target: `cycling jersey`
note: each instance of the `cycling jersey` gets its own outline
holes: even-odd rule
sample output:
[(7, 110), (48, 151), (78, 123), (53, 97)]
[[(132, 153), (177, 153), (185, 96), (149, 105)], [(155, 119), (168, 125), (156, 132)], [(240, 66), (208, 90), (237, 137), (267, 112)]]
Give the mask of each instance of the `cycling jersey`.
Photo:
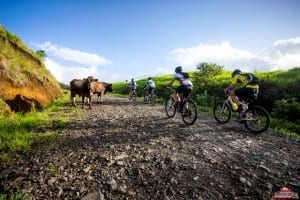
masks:
[(148, 80), (146, 84), (150, 87), (153, 88), (155, 88), (155, 82), (152, 80)]
[(136, 89), (136, 82), (135, 81), (131, 81), (130, 84), (129, 84), (131, 89), (134, 90)]
[(180, 85), (183, 86), (188, 86), (192, 87), (193, 86), (192, 82), (181, 73), (176, 73), (173, 79), (179, 81)]
[(236, 85), (237, 85), (241, 88), (249, 88), (258, 89), (259, 87), (259, 85), (258, 84), (254, 85), (249, 85), (249, 80), (247, 76), (242, 74), (239, 74), (235, 75), (232, 79), (232, 80), (231, 84)]

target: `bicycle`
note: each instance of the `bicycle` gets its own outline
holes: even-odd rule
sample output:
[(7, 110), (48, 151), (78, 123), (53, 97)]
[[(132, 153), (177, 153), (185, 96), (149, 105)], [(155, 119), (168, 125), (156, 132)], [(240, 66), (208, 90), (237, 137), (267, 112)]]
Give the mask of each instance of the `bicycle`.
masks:
[(269, 128), (270, 124), (270, 116), (268, 112), (262, 107), (254, 104), (254, 103), (257, 98), (258, 94), (258, 89), (257, 92), (254, 94), (250, 96), (246, 97), (239, 97), (239, 108), (236, 110), (233, 109), (232, 99), (229, 94), (230, 93), (225, 93), (225, 101), (223, 102), (216, 103), (213, 109), (214, 119), (215, 117), (216, 121), (222, 124), (226, 123), (231, 119), (232, 115), (232, 113), (236, 113), (236, 114), (239, 119), (239, 123), (244, 124), (245, 128), (249, 130), (254, 133), (261, 133), (265, 131)]
[(129, 94), (129, 100), (136, 101), (137, 95), (135, 90), (133, 91), (131, 91), (133, 92)]
[(149, 95), (148, 89), (144, 88), (144, 103), (147, 104), (145, 103), (150, 103), (150, 105), (154, 106), (156, 103), (156, 95), (154, 91), (154, 88), (151, 94)]
[(165, 100), (165, 110), (168, 117), (171, 118), (175, 116), (176, 112), (176, 111), (180, 113), (183, 121), (186, 125), (193, 125), (197, 118), (197, 105), (195, 102), (195, 101), (188, 97), (186, 98), (185, 99), (184, 94), (179, 94), (181, 101), (180, 103), (176, 102), (173, 96), (174, 92), (175, 94), (175, 89), (170, 87), (165, 87), (168, 89), (173, 93)]

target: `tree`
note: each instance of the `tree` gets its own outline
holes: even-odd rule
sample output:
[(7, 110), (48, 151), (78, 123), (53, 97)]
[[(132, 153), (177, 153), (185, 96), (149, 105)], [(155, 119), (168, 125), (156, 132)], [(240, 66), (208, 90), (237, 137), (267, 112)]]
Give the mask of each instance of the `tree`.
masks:
[(223, 66), (222, 66), (215, 64), (204, 62), (201, 63), (196, 66), (199, 71), (196, 72), (195, 75), (194, 79), (197, 84), (197, 89), (204, 90), (210, 85), (211, 85), (211, 81), (213, 78), (215, 76), (221, 73), (223, 69)]
[(36, 52), (36, 53), (40, 58), (45, 59), (43, 58), (47, 57), (47, 55), (45, 51), (43, 50), (39, 50), (37, 51)]

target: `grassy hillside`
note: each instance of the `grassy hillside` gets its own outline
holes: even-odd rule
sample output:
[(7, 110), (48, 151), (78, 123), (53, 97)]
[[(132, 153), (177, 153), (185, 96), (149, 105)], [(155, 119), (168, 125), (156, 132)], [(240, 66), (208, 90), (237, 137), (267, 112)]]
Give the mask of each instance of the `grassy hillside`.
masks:
[[(13, 101), (9, 104), (17, 105), (15, 107), (20, 107), (27, 102), (30, 108), (30, 104), (35, 104), (36, 107), (43, 107), (53, 101), (57, 96), (61, 95), (60, 87), (57, 81), (46, 68), (42, 60), (37, 53), (27, 47), (17, 36), (10, 32), (0, 25), (0, 77), (1, 81), (0, 90), (0, 98), (7, 103)], [(18, 96), (18, 102), (16, 99)]]

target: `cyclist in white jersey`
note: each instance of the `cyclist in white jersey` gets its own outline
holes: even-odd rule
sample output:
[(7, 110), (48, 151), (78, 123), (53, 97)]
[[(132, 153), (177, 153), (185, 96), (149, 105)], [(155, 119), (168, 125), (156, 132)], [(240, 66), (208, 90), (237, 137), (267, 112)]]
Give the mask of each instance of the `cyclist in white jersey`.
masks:
[(147, 86), (148, 88), (148, 95), (150, 98), (153, 93), (154, 93), (155, 83), (152, 79), (152, 77), (148, 77), (148, 79), (144, 86), (144, 90)]
[(193, 86), (193, 85), (191, 81), (190, 82), (188, 73), (182, 72), (182, 68), (183, 67), (179, 66), (175, 68), (175, 73), (176, 73), (173, 79), (167, 85), (168, 87), (172, 86), (173, 83), (177, 80), (180, 84), (181, 85), (177, 88), (176, 89), (176, 94), (174, 94), (174, 98), (176, 102), (180, 102), (181, 100), (178, 94), (183, 94), (183, 95), (186, 99), (192, 90)]

